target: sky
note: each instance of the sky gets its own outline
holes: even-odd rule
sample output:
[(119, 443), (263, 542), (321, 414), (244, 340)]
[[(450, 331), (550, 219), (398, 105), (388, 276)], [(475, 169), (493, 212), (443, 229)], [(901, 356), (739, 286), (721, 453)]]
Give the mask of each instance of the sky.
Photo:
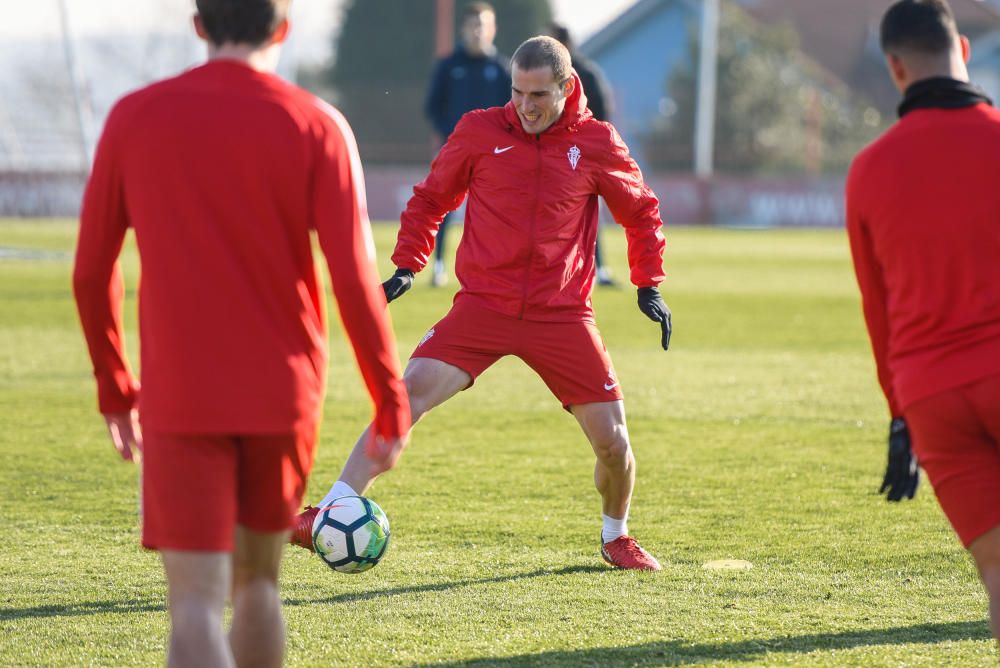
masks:
[[(193, 6), (193, 0), (65, 0), (71, 32), (78, 35), (97, 34), (104, 32), (141, 32), (173, 25), (185, 26)], [(343, 0), (295, 0), (292, 5), (294, 48), (301, 60), (320, 60), (329, 55), (329, 35), (340, 16)], [(54, 36), (59, 34), (58, 0), (33, 0), (5, 3), (4, 21), (0, 22), (0, 39), (13, 37)], [(636, 2), (636, 0), (550, 0), (555, 18), (568, 26), (578, 43)]]

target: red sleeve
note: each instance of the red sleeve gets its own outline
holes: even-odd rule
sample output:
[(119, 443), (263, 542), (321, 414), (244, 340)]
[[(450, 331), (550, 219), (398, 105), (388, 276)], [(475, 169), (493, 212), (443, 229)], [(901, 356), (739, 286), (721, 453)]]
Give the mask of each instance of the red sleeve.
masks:
[(79, 232), (73, 274), (73, 287), (79, 315), (97, 381), (99, 410), (105, 414), (127, 412), (135, 406), (139, 387), (126, 358), (122, 322), (122, 308), (124, 284), (118, 259), (129, 223), (123, 194), (121, 168), (116, 155), (116, 137), (120, 115), (112, 112), (98, 146), (92, 171), (86, 187), (81, 213)]
[(877, 368), (877, 375), (892, 416), (901, 416), (894, 392), (892, 377), (888, 363), (888, 352), (889, 330), (886, 289), (881, 266), (875, 253), (869, 227), (860, 209), (861, 192), (863, 179), (859, 174), (861, 170), (856, 163), (851, 168), (847, 178), (846, 205), (847, 229), (855, 272), (861, 294), (863, 310)]
[(631, 282), (638, 287), (656, 287), (666, 278), (663, 268), (664, 239), (658, 199), (644, 182), (640, 169), (630, 155), (627, 147), (617, 132), (612, 129), (612, 146), (609, 152), (609, 163), (600, 171), (599, 193), (605, 200), (617, 223), (625, 228)]
[(470, 130), (468, 116), (462, 118), (432, 163), (430, 172), (424, 180), (414, 187), (414, 192), (401, 216), (401, 224), (392, 261), (396, 267), (419, 272), (428, 262), (440, 224), (445, 214), (458, 208), (467, 193), (471, 172), (471, 157), (467, 147)]
[(375, 434), (387, 439), (402, 437), (409, 430), (411, 419), (407, 394), (403, 383), (389, 315), (375, 264), (375, 254), (368, 214), (362, 169), (353, 134), (344, 118), (334, 109), (326, 108), (332, 122), (326, 124), (313, 186), (314, 223), (323, 252), (326, 257), (342, 323), (353, 348), (361, 373), (375, 407)]

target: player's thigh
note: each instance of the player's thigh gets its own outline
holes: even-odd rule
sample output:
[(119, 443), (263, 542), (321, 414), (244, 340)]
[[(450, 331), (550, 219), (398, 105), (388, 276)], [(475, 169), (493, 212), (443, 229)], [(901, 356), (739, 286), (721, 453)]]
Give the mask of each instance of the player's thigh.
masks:
[(980, 572), (985, 578), (989, 576), (995, 579), (1000, 578), (1000, 526), (995, 526), (971, 542), (968, 548), (974, 559)]
[[(426, 333), (413, 352), (404, 377), (412, 404), (417, 404), (415, 412), (428, 410), (460, 391), (471, 386), (477, 377), (500, 358), (511, 353), (511, 343), (519, 322), (514, 318), (497, 313), (468, 298), (459, 298), (451, 310)], [(426, 363), (430, 359), (445, 365)]]
[(1000, 524), (1000, 451), (970, 402), (966, 388), (958, 388), (918, 401), (904, 411), (918, 460), (926, 472), (942, 508), (962, 542), (967, 547), (986, 532)]
[(596, 326), (588, 322), (550, 323), (531, 322), (527, 324), (518, 343), (517, 355), (540, 376), (550, 390), (567, 410), (576, 405), (620, 401), (623, 397), (622, 390), (614, 370), (611, 358)]
[(234, 580), (239, 582), (258, 577), (264, 577), (275, 582), (277, 581), (281, 562), (285, 546), (288, 542), (288, 531), (262, 533), (237, 525), (235, 536), (235, 548), (233, 558)]
[(432, 358), (411, 358), (404, 372), (404, 380), (410, 400), (412, 413), (417, 417), (449, 399), (472, 384), (473, 377), (463, 369), (444, 361)]
[(315, 427), (305, 427), (285, 434), (267, 435), (242, 435), (238, 442), (238, 524), (257, 533), (266, 534), (287, 531), (293, 524), (304, 495), (307, 479), (313, 465), (317, 432)]
[(233, 534), (237, 517), (237, 487), (238, 465), (235, 439), (229, 436), (168, 434), (147, 430), (144, 434), (143, 484), (143, 546), (163, 550), (230, 552), (233, 548)]
[(231, 578), (231, 555), (227, 552), (182, 551), (167, 549), (162, 549), (161, 556), (168, 584), (168, 594), (172, 609), (176, 609), (178, 605), (195, 602), (220, 612), (229, 593)]

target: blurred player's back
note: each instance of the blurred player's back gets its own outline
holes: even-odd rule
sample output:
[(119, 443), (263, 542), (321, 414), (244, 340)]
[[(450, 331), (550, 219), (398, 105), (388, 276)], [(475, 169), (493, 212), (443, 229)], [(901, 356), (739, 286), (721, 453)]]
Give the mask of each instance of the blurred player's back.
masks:
[[(278, 430), (317, 416), (326, 364), (326, 348), (321, 296), (311, 253), (309, 231), (316, 213), (315, 170), (327, 144), (351, 137), (338, 112), (274, 75), (231, 60), (219, 59), (124, 97), (109, 117), (102, 149), (113, 152), (123, 178), (128, 222), (135, 230), (143, 265), (140, 306), (143, 381), (142, 406), (146, 424), (192, 430)], [(352, 165), (339, 165), (346, 175)], [(209, 366), (222, 371), (204, 373)]]
[[(908, 400), (984, 373), (982, 359), (995, 360), (996, 371), (1000, 371), (1000, 224), (1000, 191), (995, 180), (1000, 171), (1000, 111), (983, 103), (958, 109), (927, 108), (909, 111), (893, 128), (860, 155), (852, 168), (854, 204), (864, 215), (873, 246), (878, 249), (890, 313), (888, 334), (894, 343), (889, 355), (898, 387)], [(968, 369), (955, 368), (955, 359), (969, 359)]]

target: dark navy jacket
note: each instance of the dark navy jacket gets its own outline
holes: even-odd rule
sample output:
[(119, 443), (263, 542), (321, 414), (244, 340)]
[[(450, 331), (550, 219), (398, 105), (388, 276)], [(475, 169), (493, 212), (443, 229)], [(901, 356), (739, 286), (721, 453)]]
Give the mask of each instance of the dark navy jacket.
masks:
[(435, 67), (425, 105), (426, 114), (437, 132), (445, 139), (449, 136), (462, 115), (471, 110), (505, 105), (511, 98), (511, 81), (508, 58), (498, 53), (488, 56), (472, 57), (459, 47), (450, 55), (438, 61)]

